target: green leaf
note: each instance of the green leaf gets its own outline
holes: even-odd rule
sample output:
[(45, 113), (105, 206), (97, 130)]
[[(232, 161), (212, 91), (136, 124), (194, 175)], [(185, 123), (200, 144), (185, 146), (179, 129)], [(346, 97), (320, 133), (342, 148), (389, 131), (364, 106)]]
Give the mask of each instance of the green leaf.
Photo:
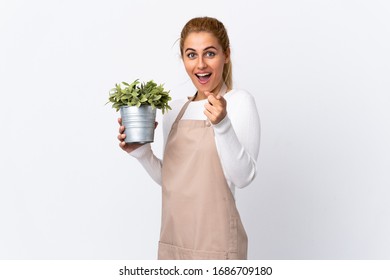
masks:
[(127, 82), (123, 82), (115, 84), (115, 87), (109, 91), (108, 103), (112, 103), (112, 107), (118, 111), (122, 105), (135, 106), (140, 106), (143, 104), (149, 104), (155, 109), (157, 108), (162, 110), (163, 113), (172, 108), (167, 103), (172, 99), (169, 95), (169, 91), (167, 91), (163, 88), (163, 84), (158, 85), (152, 80), (146, 82), (140, 82), (138, 78), (130, 84)]
[(144, 103), (148, 100), (145, 96), (141, 98), (140, 101), (142, 103)]

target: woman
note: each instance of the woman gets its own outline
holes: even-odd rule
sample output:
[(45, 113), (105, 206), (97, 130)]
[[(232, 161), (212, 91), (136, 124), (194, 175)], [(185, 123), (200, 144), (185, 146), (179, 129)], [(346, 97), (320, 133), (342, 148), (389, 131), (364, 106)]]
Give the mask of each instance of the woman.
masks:
[(162, 219), (158, 255), (158, 259), (247, 259), (247, 237), (235, 204), (234, 189), (247, 186), (256, 176), (256, 162), (259, 150), (260, 128), (259, 118), (254, 98), (247, 91), (233, 89), (229, 39), (224, 25), (215, 18), (201, 17), (191, 19), (182, 29), (180, 41), (180, 51), (186, 71), (197, 90), (196, 94), (190, 98), (171, 102), (172, 110), (165, 114), (163, 119), (164, 151), (163, 160), (158, 159), (153, 153), (150, 144), (126, 144), (124, 127), (120, 124), (119, 133), (120, 147), (138, 159), (153, 179), (162, 186)]

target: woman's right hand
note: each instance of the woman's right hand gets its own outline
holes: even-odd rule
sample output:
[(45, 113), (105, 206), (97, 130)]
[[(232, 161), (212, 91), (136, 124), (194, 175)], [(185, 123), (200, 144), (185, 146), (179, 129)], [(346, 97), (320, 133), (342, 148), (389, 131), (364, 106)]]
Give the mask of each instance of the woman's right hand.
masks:
[(119, 128), (119, 132), (118, 137), (117, 137), (120, 142), (119, 144), (120, 148), (129, 153), (133, 151), (143, 145), (145, 144), (133, 143), (127, 143), (125, 142), (126, 134), (124, 133), (125, 129), (125, 128), (122, 124), (122, 118), (118, 118)]
[[(125, 128), (122, 124), (122, 118), (118, 118), (118, 122), (120, 126), (119, 128), (119, 132), (118, 137), (117, 137), (120, 142), (119, 144), (120, 148), (129, 153), (133, 151), (143, 145), (145, 144), (133, 143), (127, 143), (125, 142), (126, 134), (123, 132), (125, 132)], [(159, 122), (155, 122), (155, 128), (157, 127), (158, 123)]]

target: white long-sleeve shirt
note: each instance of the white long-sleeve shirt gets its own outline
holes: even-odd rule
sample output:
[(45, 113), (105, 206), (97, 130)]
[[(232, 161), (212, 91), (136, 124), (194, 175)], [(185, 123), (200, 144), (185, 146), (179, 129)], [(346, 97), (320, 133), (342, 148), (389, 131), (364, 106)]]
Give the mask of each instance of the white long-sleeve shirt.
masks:
[[(259, 154), (260, 136), (260, 121), (255, 101), (252, 95), (244, 90), (234, 89), (223, 95), (227, 102), (227, 116), (219, 123), (213, 126), (216, 145), (222, 168), (228, 184), (233, 194), (235, 193), (235, 187), (242, 188), (250, 184), (256, 175), (256, 162)], [(161, 185), (162, 183), (161, 173), (163, 161), (154, 155), (150, 144), (146, 144), (130, 153), (130, 155), (138, 159), (139, 161), (154, 181)], [(164, 148), (171, 128), (180, 110), (188, 99), (181, 99), (170, 102), (172, 109), (163, 115), (163, 126)], [(204, 120), (208, 119), (204, 113), (204, 105), (208, 99), (197, 101), (192, 101), (181, 119)]]

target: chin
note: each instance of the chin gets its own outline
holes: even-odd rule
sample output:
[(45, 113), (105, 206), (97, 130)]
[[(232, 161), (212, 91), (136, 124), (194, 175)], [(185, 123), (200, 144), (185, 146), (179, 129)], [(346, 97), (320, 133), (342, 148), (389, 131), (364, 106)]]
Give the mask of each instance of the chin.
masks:
[(197, 86), (197, 90), (203, 92), (207, 91), (211, 92), (216, 88), (211, 86), (212, 85), (204, 84), (198, 84)]

